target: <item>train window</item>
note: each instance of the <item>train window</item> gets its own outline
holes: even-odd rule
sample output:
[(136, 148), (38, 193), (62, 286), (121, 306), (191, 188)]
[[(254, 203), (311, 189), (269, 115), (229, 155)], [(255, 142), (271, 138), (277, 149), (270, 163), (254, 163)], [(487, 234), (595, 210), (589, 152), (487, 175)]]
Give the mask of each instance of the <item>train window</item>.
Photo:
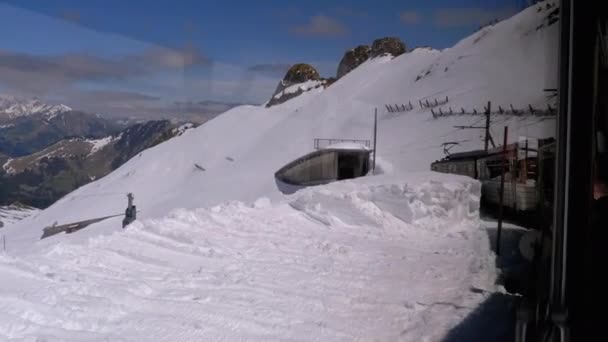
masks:
[[(581, 109), (572, 117), (570, 39), (572, 0), (299, 1), (295, 2), (214, 1), (150, 1), (5, 0), (0, 3), (0, 217), (6, 223), (5, 207), (17, 201), (44, 211), (7, 208), (24, 216), (3, 226), (8, 238), (0, 256), (0, 293), (14, 293), (4, 301), (16, 307), (0, 337), (31, 340), (45, 333), (50, 340), (96, 339), (117, 324), (88, 315), (86, 308), (98, 302), (97, 292), (146, 304), (144, 314), (111, 300), (115, 316), (136, 318), (123, 326), (126, 340), (154, 340), (158, 322), (165, 321), (167, 340), (172, 333), (188, 340), (300, 339), (321, 340), (508, 340), (515, 333), (521, 341), (540, 339), (555, 307), (553, 284), (566, 273), (554, 265), (566, 263), (565, 246), (583, 246), (566, 239), (570, 207), (564, 198), (577, 190), (565, 171), (574, 157), (586, 156), (594, 173), (573, 169), (592, 209), (588, 221), (599, 244), (608, 229), (608, 25), (594, 23), (594, 81), (592, 110)], [(571, 142), (588, 139), (584, 152), (569, 151)], [(593, 114), (592, 128), (570, 125)], [(41, 281), (64, 285), (37, 293)], [(193, 322), (191, 312), (203, 312), (206, 322)], [(38, 241), (40, 230), (60, 233)], [(122, 228), (114, 215), (123, 213), (127, 206)], [(176, 314), (159, 316), (168, 304)], [(80, 299), (73, 288), (92, 292)]]

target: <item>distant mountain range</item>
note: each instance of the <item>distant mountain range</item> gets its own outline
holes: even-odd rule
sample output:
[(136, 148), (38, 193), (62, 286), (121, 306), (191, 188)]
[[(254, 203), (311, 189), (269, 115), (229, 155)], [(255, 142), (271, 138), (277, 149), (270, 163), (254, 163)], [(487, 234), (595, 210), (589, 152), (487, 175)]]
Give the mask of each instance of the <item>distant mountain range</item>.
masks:
[(70, 138), (61, 140), (41, 150), (28, 155), (12, 158), (0, 158), (0, 203), (5, 205), (17, 201), (40, 208), (45, 207), (51, 204), (62, 196), (83, 185), (104, 176), (144, 150), (178, 135), (195, 126), (194, 124), (186, 124), (178, 126), (167, 120), (158, 120), (132, 125), (119, 132), (100, 138), (95, 139), (80, 137)]
[(169, 106), (170, 110), (164, 115), (172, 119), (151, 119), (161, 114), (153, 112), (130, 118), (107, 117), (75, 110), (65, 104), (49, 104), (37, 99), (24, 99), (7, 95), (0, 95), (0, 205), (9, 205), (15, 202), (40, 208), (47, 207), (61, 197), (81, 186), (104, 176), (144, 150), (168, 139), (180, 135), (186, 130), (202, 123), (239, 104), (214, 101), (197, 101), (175, 102)]
[(72, 108), (62, 104), (58, 105), (52, 105), (41, 102), (39, 99), (24, 100), (8, 95), (0, 95), (0, 122), (11, 120), (21, 117), (39, 114), (45, 115), (47, 119), (52, 119), (52, 117), (58, 113), (72, 111)]
[(69, 137), (81, 137), (100, 138), (117, 132), (120, 128), (118, 124), (97, 115), (76, 111), (65, 105), (51, 105), (43, 103), (39, 99), (23, 100), (10, 96), (0, 95), (0, 156), (13, 157), (24, 156), (38, 151), (56, 142)]

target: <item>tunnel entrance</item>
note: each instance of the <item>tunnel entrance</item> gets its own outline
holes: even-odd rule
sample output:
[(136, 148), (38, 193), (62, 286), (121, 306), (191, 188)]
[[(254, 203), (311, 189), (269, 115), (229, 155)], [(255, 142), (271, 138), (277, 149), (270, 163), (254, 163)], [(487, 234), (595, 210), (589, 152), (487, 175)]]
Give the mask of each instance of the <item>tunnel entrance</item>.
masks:
[(338, 167), (337, 180), (350, 179), (355, 178), (355, 170), (359, 168), (359, 163), (360, 159), (357, 155), (351, 154), (338, 154)]
[(371, 151), (365, 146), (352, 144), (342, 145), (338, 144), (311, 152), (289, 163), (274, 173), (278, 188), (284, 193), (292, 193), (303, 187), (312, 186), (330, 183), (335, 181), (355, 178), (367, 175), (370, 167), (370, 155)]

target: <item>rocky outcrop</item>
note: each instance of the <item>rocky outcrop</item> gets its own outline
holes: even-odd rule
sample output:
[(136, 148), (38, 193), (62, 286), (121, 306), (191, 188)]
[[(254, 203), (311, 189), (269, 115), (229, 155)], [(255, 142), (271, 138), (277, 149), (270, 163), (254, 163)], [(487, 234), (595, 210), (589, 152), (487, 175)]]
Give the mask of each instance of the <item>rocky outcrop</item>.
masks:
[(359, 66), (367, 60), (371, 58), (387, 55), (398, 56), (406, 52), (406, 46), (398, 37), (386, 37), (374, 40), (372, 46), (360, 45), (347, 51), (340, 62), (336, 74), (336, 78), (321, 78), (316, 69), (309, 64), (301, 63), (293, 65), (287, 72), (284, 77), (279, 83), (272, 96), (266, 104), (267, 107), (283, 103), (306, 92), (316, 88), (329, 86), (337, 80)]
[(367, 60), (370, 56), (371, 48), (366, 45), (360, 45), (353, 49), (348, 50), (344, 55), (342, 59), (339, 64), (337, 72), (337, 78), (340, 78), (349, 72), (354, 69)]
[(395, 37), (387, 37), (383, 38), (377, 39), (373, 42), (371, 49), (370, 56), (371, 58), (385, 55), (389, 54), (395, 57), (400, 55), (406, 52), (406, 46), (399, 38)]
[(300, 63), (292, 66), (287, 72), (283, 79), (284, 82), (292, 84), (301, 83), (311, 80), (320, 80), (320, 76), (316, 69), (310, 65), (304, 63)]
[(359, 66), (367, 60), (371, 58), (387, 55), (391, 55), (394, 57), (398, 56), (406, 52), (406, 46), (398, 37), (386, 37), (374, 40), (371, 47), (365, 45), (361, 45), (347, 51), (344, 55), (338, 67), (337, 74), (338, 79)]
[[(315, 68), (308, 64), (300, 63), (292, 66), (287, 72), (284, 77), (279, 83), (271, 98), (265, 106), (268, 107), (285, 102), (290, 99), (298, 96), (304, 92), (321, 86), (324, 82)], [(309, 81), (317, 81), (312, 84), (310, 84), (304, 87), (297, 87), (296, 85), (308, 82)]]

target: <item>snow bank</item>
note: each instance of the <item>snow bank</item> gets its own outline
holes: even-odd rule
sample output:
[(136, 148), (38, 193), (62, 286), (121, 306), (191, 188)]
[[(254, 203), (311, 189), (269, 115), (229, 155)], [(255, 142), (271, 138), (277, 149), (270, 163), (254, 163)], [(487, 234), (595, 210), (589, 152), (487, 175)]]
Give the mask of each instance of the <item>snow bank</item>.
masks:
[[(478, 218), (479, 183), (463, 177), (447, 177), (429, 173), (416, 176), (399, 184), (382, 184), (382, 179), (361, 183), (347, 182), (319, 189), (309, 189), (276, 203), (262, 197), (250, 205), (235, 200), (204, 209), (174, 211), (165, 218), (136, 222), (123, 231), (89, 239), (86, 244), (57, 243), (26, 257), (0, 256), (0, 293), (7, 294), (0, 297), (0, 339), (28, 340), (38, 338), (53, 340), (87, 341), (103, 339), (120, 341), (231, 340), (412, 340), (438, 340), (485, 298), (484, 294), (470, 288), (491, 288), (492, 263), (487, 263), (488, 243)], [(439, 177), (441, 182), (427, 181)]]

